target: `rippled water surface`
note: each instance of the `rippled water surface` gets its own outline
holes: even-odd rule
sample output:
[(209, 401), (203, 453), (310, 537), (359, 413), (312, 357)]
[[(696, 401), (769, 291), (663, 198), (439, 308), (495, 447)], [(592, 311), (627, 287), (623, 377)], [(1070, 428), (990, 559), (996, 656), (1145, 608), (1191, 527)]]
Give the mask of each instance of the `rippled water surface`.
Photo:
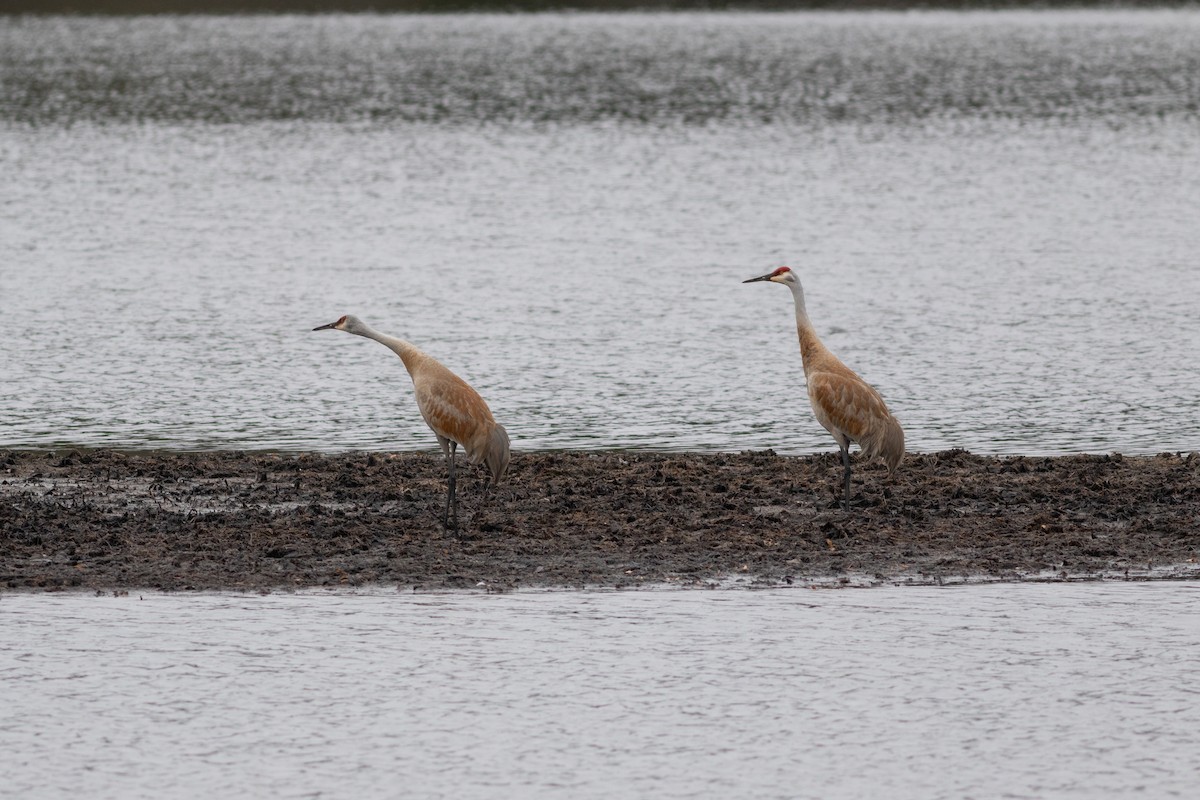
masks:
[(0, 313), (0, 445), (318, 449), (433, 447), (399, 360), (377, 344), (311, 328), (349, 312), (420, 345), (479, 387), (520, 448), (772, 449), (802, 453), (834, 446), (809, 412), (787, 291), (739, 282), (786, 262), (806, 281), (810, 312), (827, 345), (883, 392), (918, 452), (958, 446), (985, 453), (1144, 452), (1200, 448), (1200, 269), (1200, 11), (1034, 13), (222, 17), (9, 19), (0, 29)]
[(455, 595), (164, 596), (0, 595), (0, 744), (6, 767), (2, 796), (82, 797), (344, 796), (490, 797), (876, 797), (883, 786), (893, 798), (1030, 797), (1051, 798), (1190, 797), (1200, 776), (1200, 713), (1193, 683), (1200, 661), (1200, 612), (1193, 584), (1014, 585), (901, 589)]

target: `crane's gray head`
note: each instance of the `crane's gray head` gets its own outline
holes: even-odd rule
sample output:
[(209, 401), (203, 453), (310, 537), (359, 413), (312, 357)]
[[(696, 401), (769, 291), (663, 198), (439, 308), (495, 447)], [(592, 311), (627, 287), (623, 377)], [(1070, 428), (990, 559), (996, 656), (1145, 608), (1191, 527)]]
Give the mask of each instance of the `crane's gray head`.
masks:
[(352, 333), (356, 333), (367, 327), (358, 318), (352, 315), (344, 315), (334, 322), (314, 328), (313, 331), (328, 329), (340, 330)]
[(771, 273), (743, 281), (743, 283), (748, 283), (762, 281), (781, 283), (791, 287), (799, 284), (799, 279), (789, 267), (785, 266), (780, 266)]

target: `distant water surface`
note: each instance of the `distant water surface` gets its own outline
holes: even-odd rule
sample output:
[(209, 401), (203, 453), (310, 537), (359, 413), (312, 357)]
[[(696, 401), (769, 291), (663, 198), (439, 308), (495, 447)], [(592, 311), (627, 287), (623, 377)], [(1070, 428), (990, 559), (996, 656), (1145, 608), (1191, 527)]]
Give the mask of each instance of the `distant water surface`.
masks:
[(421, 797), (859, 798), (886, 795), (897, 800), (978, 797), (1099, 798), (1190, 797), (1199, 778), (1200, 718), (1193, 682), (1200, 663), (1200, 613), (1195, 585), (1162, 583), (756, 591), (416, 595), (385, 592), (364, 595), (172, 596), (0, 595), (0, 741), (6, 769), (0, 794), (18, 797), (410, 796)]
[(374, 343), (310, 329), (349, 312), (423, 347), (477, 386), (520, 448), (773, 449), (791, 453), (833, 448), (809, 412), (787, 291), (739, 281), (788, 263), (804, 278), (811, 315), (828, 346), (881, 390), (907, 429), (910, 450), (964, 447), (983, 453), (1151, 452), (1200, 449), (1200, 269), (1200, 11), (1089, 12), (60, 18), (9, 18), (0, 28), (0, 312), (0, 446), (103, 445), (138, 448), (407, 449), (432, 447), (399, 360)]

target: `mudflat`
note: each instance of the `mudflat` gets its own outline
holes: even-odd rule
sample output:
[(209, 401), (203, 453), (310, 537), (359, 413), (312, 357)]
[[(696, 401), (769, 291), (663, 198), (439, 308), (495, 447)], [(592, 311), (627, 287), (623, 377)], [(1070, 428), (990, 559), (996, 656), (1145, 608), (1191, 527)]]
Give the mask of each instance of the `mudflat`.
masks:
[(841, 467), (836, 453), (788, 458), (764, 451), (735, 454), (663, 454), (632, 452), (515, 452), (506, 481), (487, 498), (484, 469), (459, 466), (459, 531), (441, 525), (447, 473), (440, 453), (278, 454), (255, 452), (0, 451), (0, 589), (191, 590), (271, 590), (303, 587), (380, 585), (419, 590), (534, 587), (624, 587), (662, 583), (704, 586), (743, 579), (749, 585), (1006, 580), (1200, 578), (1200, 453), (1148, 456), (982, 457), (960, 450), (908, 456), (892, 479), (881, 465), (856, 464), (851, 510), (840, 509)]

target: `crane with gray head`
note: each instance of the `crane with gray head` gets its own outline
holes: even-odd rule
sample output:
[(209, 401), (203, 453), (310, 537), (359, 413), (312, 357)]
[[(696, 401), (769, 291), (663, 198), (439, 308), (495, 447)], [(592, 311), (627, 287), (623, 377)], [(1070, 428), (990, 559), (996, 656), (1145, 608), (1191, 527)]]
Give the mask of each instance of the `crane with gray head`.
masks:
[(868, 461), (880, 456), (887, 466), (889, 478), (901, 462), (905, 451), (905, 441), (903, 429), (891, 413), (879, 392), (838, 359), (820, 340), (806, 310), (804, 291), (797, 275), (788, 266), (781, 266), (770, 273), (743, 281), (747, 283), (765, 281), (782, 284), (791, 290), (794, 302), (797, 328), (809, 399), (817, 420), (833, 436), (839, 447), (844, 470), (844, 505), (848, 512), (850, 503), (851, 467), (849, 448), (851, 442), (857, 443)]
[(505, 428), (496, 421), (486, 402), (471, 386), (435, 359), (405, 340), (378, 332), (354, 316), (346, 315), (331, 323), (316, 327), (314, 331), (329, 329), (338, 330), (375, 340), (386, 346), (399, 356), (412, 379), (418, 408), (425, 422), (434, 433), (447, 460), (449, 473), (446, 509), (441, 520), (447, 528), (457, 529), (457, 516), (455, 452), (461, 445), (470, 464), (486, 464), (491, 479), (487, 491), (499, 484), (507, 469), (510, 459), (510, 441)]

